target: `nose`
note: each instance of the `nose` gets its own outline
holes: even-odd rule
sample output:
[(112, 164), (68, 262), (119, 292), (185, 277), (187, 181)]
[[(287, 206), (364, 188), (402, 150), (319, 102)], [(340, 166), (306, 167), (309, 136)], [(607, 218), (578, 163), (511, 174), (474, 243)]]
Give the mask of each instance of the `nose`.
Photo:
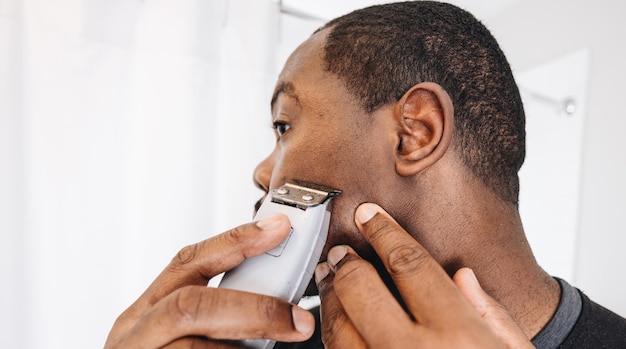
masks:
[(274, 152), (258, 164), (254, 171), (253, 179), (256, 186), (260, 189), (267, 193), (269, 191), (272, 172), (274, 165)]

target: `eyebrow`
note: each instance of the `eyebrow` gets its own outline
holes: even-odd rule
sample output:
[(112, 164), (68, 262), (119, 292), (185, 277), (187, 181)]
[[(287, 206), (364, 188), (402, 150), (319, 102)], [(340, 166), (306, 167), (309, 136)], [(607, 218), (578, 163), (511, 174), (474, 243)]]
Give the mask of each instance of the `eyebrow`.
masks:
[(294, 85), (290, 82), (280, 82), (277, 86), (273, 94), (271, 101), (271, 109), (273, 111), (274, 105), (280, 94), (284, 94), (293, 99), (294, 99), (297, 104), (300, 104), (299, 98), (296, 92)]

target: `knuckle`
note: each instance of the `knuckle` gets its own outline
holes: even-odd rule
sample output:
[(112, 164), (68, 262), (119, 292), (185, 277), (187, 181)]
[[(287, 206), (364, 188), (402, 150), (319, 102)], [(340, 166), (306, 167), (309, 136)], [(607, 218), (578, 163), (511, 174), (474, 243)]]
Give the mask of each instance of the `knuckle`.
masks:
[(257, 300), (257, 309), (258, 313), (271, 322), (278, 319), (280, 313), (281, 315), (282, 305), (283, 305), (278, 299), (269, 297), (259, 297)]
[[(194, 270), (203, 275), (211, 272), (200, 261), (206, 261), (206, 257), (210, 254), (214, 252), (217, 246), (231, 246), (233, 247), (242, 245), (250, 239), (246, 239), (246, 230), (245, 225), (235, 228), (201, 242), (183, 247), (174, 257), (170, 263), (169, 268), (174, 271), (187, 270)], [(241, 256), (242, 259), (247, 256)]]
[(231, 246), (238, 246), (242, 244), (242, 243), (246, 241), (245, 236), (246, 236), (245, 231), (245, 225), (241, 226), (238, 226), (218, 236), (220, 237), (226, 245)]
[(432, 259), (425, 252), (409, 246), (399, 246), (394, 248), (389, 252), (387, 257), (388, 259), (389, 270), (391, 274), (396, 275), (412, 274), (428, 266)]
[(386, 219), (375, 219), (375, 218), (368, 222), (365, 227), (369, 232), (369, 238), (370, 242), (374, 242), (384, 237), (389, 233), (393, 232), (397, 225)]
[(280, 328), (285, 324), (285, 318), (291, 318), (290, 309), (291, 305), (287, 306), (287, 304), (276, 298), (268, 297), (258, 297), (256, 304), (256, 314), (248, 314), (260, 319), (259, 323), (270, 324), (274, 325), (270, 327), (264, 326), (255, 326), (247, 329), (254, 338), (267, 338), (273, 334), (273, 330)]
[(175, 319), (175, 324), (180, 328), (186, 328), (191, 326), (196, 323), (202, 314), (201, 309), (205, 307), (211, 308), (211, 303), (215, 304), (219, 303), (219, 293), (213, 293), (209, 295), (205, 292), (198, 292), (198, 287), (190, 286), (186, 286), (175, 291), (172, 296), (173, 298), (168, 304), (167, 311), (169, 316)]
[(349, 256), (345, 256), (335, 273), (334, 280), (334, 285), (341, 284), (346, 284), (350, 285), (362, 274), (371, 271), (368, 269), (373, 267), (370, 264), (360, 259), (354, 258), (350, 258)]
[(182, 248), (176, 255), (172, 260), (171, 264), (178, 267), (186, 265), (190, 263), (196, 256), (198, 252), (198, 244), (192, 244), (194, 245), (189, 245)]

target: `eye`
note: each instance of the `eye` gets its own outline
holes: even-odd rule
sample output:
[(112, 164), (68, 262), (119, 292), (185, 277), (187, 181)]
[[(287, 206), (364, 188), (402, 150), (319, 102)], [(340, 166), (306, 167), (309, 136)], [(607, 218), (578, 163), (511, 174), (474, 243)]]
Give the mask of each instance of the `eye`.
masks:
[(273, 123), (273, 126), (276, 132), (279, 137), (281, 136), (291, 128), (292, 127), (288, 124), (284, 122), (277, 121)]

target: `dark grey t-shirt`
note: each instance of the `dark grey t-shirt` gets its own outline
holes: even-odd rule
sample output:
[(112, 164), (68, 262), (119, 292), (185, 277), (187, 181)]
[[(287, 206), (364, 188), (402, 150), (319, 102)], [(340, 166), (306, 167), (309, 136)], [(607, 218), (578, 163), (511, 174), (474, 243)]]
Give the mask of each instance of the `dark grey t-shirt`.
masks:
[(550, 349), (557, 348), (567, 337), (575, 325), (582, 310), (582, 300), (578, 290), (573, 287), (563, 280), (556, 278), (559, 282), (561, 290), (560, 302), (556, 311), (552, 318), (549, 322), (532, 340), (533, 345), (537, 348), (546, 349)]

